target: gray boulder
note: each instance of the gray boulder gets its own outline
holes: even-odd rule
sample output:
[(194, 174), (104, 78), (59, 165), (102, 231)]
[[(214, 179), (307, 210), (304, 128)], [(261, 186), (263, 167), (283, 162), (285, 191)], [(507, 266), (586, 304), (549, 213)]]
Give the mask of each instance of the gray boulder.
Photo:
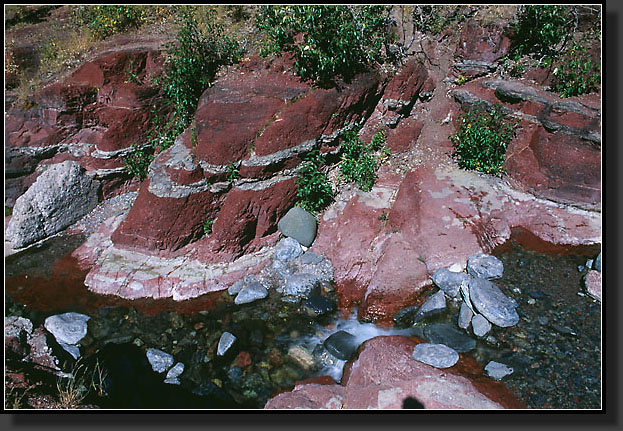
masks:
[(53, 165), (40, 175), (25, 193), (17, 199), (13, 211), (13, 215), (8, 224), (6, 231), (6, 238), (10, 241), (13, 248), (19, 249), (57, 233), (71, 225), (89, 212), (97, 205), (98, 199), (99, 182), (91, 178), (77, 162), (71, 161), (66, 161), (59, 164)]
[(317, 265), (326, 260), (322, 255), (317, 254), (310, 251), (307, 251), (301, 256), (299, 260), (301, 264), (308, 265)]
[(394, 314), (393, 318), (394, 324), (395, 322), (396, 327), (403, 328), (413, 325), (415, 317), (421, 307), (415, 305), (413, 306), (409, 306), (405, 307)]
[(266, 298), (268, 295), (268, 290), (259, 282), (255, 281), (243, 287), (237, 295), (234, 301), (236, 305), (244, 304), (256, 301), (256, 300)]
[(317, 223), (315, 217), (311, 214), (299, 207), (295, 206), (289, 210), (286, 214), (278, 223), (278, 229), (285, 236), (296, 239), (301, 245), (308, 247), (312, 244), (316, 236), (317, 228)]
[(308, 299), (304, 301), (303, 305), (303, 309), (306, 313), (312, 317), (318, 317), (332, 312), (336, 310), (336, 306), (335, 301), (329, 298), (316, 294), (312, 294)]
[(443, 291), (450, 297), (454, 298), (458, 297), (461, 285), (467, 283), (469, 280), (469, 276), (463, 272), (453, 272), (445, 268), (439, 268), (432, 276), (433, 283)]
[(468, 352), (476, 348), (476, 340), (462, 331), (450, 325), (442, 323), (433, 323), (424, 328), (423, 333), (424, 338), (431, 343), (436, 344), (442, 344), (447, 346), (460, 353)]
[(163, 373), (173, 365), (174, 361), (174, 357), (171, 355), (161, 350), (152, 348), (146, 351), (146, 355), (149, 362), (153, 370), (159, 373)]
[(80, 351), (78, 346), (72, 345), (67, 344), (59, 341), (59, 345), (75, 359), (77, 360), (80, 356)]
[(300, 243), (294, 238), (287, 237), (282, 240), (278, 244), (275, 249), (273, 257), (275, 260), (284, 261), (289, 261), (294, 259), (298, 257), (303, 254), (303, 250)]
[(457, 352), (446, 345), (440, 344), (421, 343), (415, 346), (412, 356), (415, 360), (419, 361), (437, 368), (447, 368), (453, 366), (458, 362), (459, 356)]
[(244, 279), (237, 281), (230, 286), (229, 285), (228, 291), (229, 295), (233, 296), (238, 294), (244, 287), (246, 283)]
[(90, 316), (73, 312), (69, 312), (63, 314), (50, 316), (45, 319), (44, 326), (55, 338), (60, 343), (64, 343), (70, 345), (74, 345), (87, 335), (87, 322), (90, 318)]
[(426, 318), (440, 313), (446, 310), (446, 301), (444, 292), (441, 290), (427, 298), (418, 311), (414, 318), (414, 323)]
[(503, 265), (502, 261), (495, 257), (484, 253), (478, 253), (480, 254), (473, 255), (468, 258), (467, 269), (468, 274), (477, 278), (483, 278), (489, 280), (501, 278), (503, 274)]
[(601, 252), (600, 252), (596, 259), (595, 259), (593, 268), (598, 271), (601, 272), (601, 262), (602, 260), (601, 255), (602, 257)]
[(340, 360), (348, 360), (353, 357), (359, 345), (355, 336), (345, 331), (341, 330), (332, 334), (323, 342), (323, 346), (327, 349), (327, 351)]
[(488, 280), (477, 278), (473, 278), (469, 284), (469, 294), (472, 304), (478, 313), (482, 314), (489, 322), (501, 327), (507, 327), (516, 325), (519, 321), (519, 317), (516, 310), (517, 302), (503, 294), (497, 286), (492, 282)]
[(316, 363), (320, 364), (323, 367), (334, 367), (339, 366), (340, 360), (327, 350), (327, 348), (321, 343), (317, 344), (312, 353), (313, 356)]

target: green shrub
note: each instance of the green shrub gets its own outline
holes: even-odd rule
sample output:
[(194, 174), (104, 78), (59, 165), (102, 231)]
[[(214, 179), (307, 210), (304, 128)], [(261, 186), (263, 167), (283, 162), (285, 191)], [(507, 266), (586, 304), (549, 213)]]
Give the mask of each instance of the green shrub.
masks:
[(504, 173), (503, 163), (507, 146), (514, 135), (514, 131), (517, 125), (516, 121), (512, 121), (503, 115), (501, 106), (497, 104), (490, 108), (483, 104), (477, 104), (469, 111), (463, 114), (460, 121), (459, 131), (451, 137), (454, 148), (453, 156), (461, 168), (474, 170), (489, 174), (500, 175)]
[[(177, 34), (176, 42), (167, 45), (167, 59), (165, 63), (164, 72), (157, 82), (161, 85), (166, 97), (173, 104), (176, 121), (181, 121), (186, 127), (190, 122), (200, 97), (204, 90), (210, 86), (218, 70), (221, 66), (235, 63), (240, 59), (241, 51), (237, 42), (229, 36), (225, 35), (222, 27), (215, 20), (215, 11), (210, 8), (197, 9), (190, 7), (181, 7), (180, 12), (180, 28)], [(196, 15), (203, 13), (201, 25)]]
[(357, 183), (360, 189), (364, 191), (370, 191), (374, 185), (377, 177), (376, 172), (380, 162), (380, 157), (375, 153), (379, 152), (387, 154), (387, 150), (384, 146), (386, 136), (384, 131), (379, 131), (373, 138), (370, 144), (366, 144), (359, 139), (358, 134), (359, 130), (355, 129), (343, 133), (342, 150), (342, 155), (340, 165), (340, 171), (345, 178), (349, 181)]
[(143, 7), (132, 5), (82, 5), (73, 10), (74, 16), (77, 24), (86, 26), (96, 39), (104, 39), (114, 34), (134, 28), (138, 28), (144, 21), (144, 16)]
[(153, 149), (149, 148), (143, 149), (138, 149), (136, 145), (131, 146), (136, 150), (123, 158), (126, 169), (131, 176), (139, 178), (142, 181), (147, 178), (148, 168), (154, 158)]
[(554, 55), (558, 53), (572, 34), (573, 19), (568, 5), (526, 5), (519, 8), (517, 21), (514, 27), (514, 33), (511, 50), (516, 55)]
[[(514, 34), (509, 56), (505, 59), (511, 77), (520, 77), (528, 65), (553, 69), (553, 77), (551, 89), (564, 97), (569, 97), (589, 93), (597, 89), (600, 81), (600, 65), (592, 61), (585, 47), (600, 39), (601, 10), (585, 6), (555, 5), (531, 5), (518, 8), (518, 19), (514, 26)], [(591, 26), (588, 32), (575, 34), (580, 19), (588, 20)], [(530, 61), (530, 57), (539, 59)]]
[(139, 76), (135, 71), (134, 63), (133, 59), (130, 59), (126, 68), (124, 71), (126, 78), (126, 83), (135, 83), (140, 85), (143, 83), (142, 82)]
[(227, 179), (230, 183), (231, 182), (235, 181), (239, 176), (239, 169), (238, 165), (234, 162), (229, 162), (227, 165)]
[(600, 82), (600, 64), (593, 62), (589, 54), (586, 49), (576, 45), (574, 45), (561, 59), (558, 65), (553, 72), (554, 77), (552, 81), (551, 90), (557, 92), (563, 98), (576, 96), (589, 93), (596, 90)]
[(381, 62), (385, 59), (381, 49), (391, 41), (392, 34), (388, 29), (388, 18), (389, 8), (385, 6), (349, 6), (315, 5), (313, 6), (263, 6), (257, 16), (256, 26), (268, 35), (268, 46), (263, 49), (262, 55), (283, 51), (292, 53), (296, 60), (295, 66), (298, 74), (305, 79), (310, 79), (321, 85), (331, 85), (338, 76), (348, 80), (374, 61)]
[(308, 212), (315, 213), (324, 209), (333, 201), (334, 195), (331, 185), (325, 173), (321, 171), (325, 163), (325, 159), (318, 150), (314, 150), (307, 155), (298, 172), (296, 181), (297, 187), (297, 204)]
[(461, 6), (455, 5), (414, 5), (411, 15), (414, 29), (424, 34), (433, 35), (438, 35), (451, 24), (458, 24), (466, 19)]
[(208, 219), (204, 222), (203, 227), (204, 234), (206, 235), (206, 236), (212, 233), (213, 220), (212, 219)]
[[(167, 45), (167, 54), (163, 74), (155, 79), (154, 83), (160, 86), (165, 100), (163, 106), (152, 109), (152, 123), (147, 135), (147, 145), (151, 148), (151, 152), (137, 152), (125, 159), (128, 171), (143, 180), (146, 176), (147, 168), (153, 157), (154, 150), (162, 151), (173, 145), (177, 137), (190, 125), (200, 96), (211, 84), (219, 68), (224, 65), (230, 64), (238, 60), (241, 52), (237, 42), (224, 34), (221, 26), (216, 23), (214, 10), (209, 8), (181, 7), (179, 11), (180, 15), (180, 25), (175, 42)], [(131, 62), (125, 71), (128, 82), (141, 82), (133, 71)], [(194, 147), (197, 143), (197, 135), (193, 129), (190, 136)], [(230, 172), (230, 177), (235, 173)]]

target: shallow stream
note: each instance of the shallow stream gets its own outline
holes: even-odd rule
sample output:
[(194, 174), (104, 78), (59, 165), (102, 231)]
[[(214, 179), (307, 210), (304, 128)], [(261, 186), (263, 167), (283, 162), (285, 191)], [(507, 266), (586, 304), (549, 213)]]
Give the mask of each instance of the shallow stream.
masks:
[[(339, 310), (317, 317), (299, 303), (283, 302), (274, 291), (266, 299), (243, 305), (236, 305), (226, 291), (179, 303), (171, 300), (128, 300), (91, 293), (83, 284), (85, 274), (69, 254), (85, 239), (79, 236), (58, 236), (27, 252), (5, 258), (5, 291), (6, 315), (19, 315), (30, 318), (37, 328), (49, 315), (72, 311), (89, 314), (88, 334), (80, 343), (82, 356), (91, 355), (106, 343), (131, 343), (143, 349), (158, 348), (172, 355), (186, 366), (180, 377), (180, 387), (197, 393), (217, 387), (230, 394), (238, 404), (259, 409), (278, 392), (291, 389), (297, 381), (328, 375), (339, 382), (344, 363), (321, 348), (322, 342), (335, 331), (344, 330), (356, 336), (359, 342), (381, 335), (401, 335), (425, 337), (427, 325), (442, 323), (455, 326), (459, 306), (453, 303), (443, 315), (406, 329), (386, 328), (356, 321), (354, 310)], [(514, 373), (502, 380), (530, 408), (589, 409), (601, 407), (601, 305), (582, 293), (581, 278), (586, 271), (577, 268), (599, 252), (595, 249), (564, 250), (562, 254), (530, 252), (514, 239), (495, 253), (504, 263), (504, 277), (496, 282), (503, 292), (519, 303), (520, 322), (513, 328), (493, 328), (494, 342), (477, 341), (475, 348), (467, 353), (484, 366), (491, 359), (513, 367)], [(238, 340), (226, 355), (218, 356), (215, 349), (224, 330), (233, 333)], [(323, 294), (331, 298), (334, 292), (327, 291)]]

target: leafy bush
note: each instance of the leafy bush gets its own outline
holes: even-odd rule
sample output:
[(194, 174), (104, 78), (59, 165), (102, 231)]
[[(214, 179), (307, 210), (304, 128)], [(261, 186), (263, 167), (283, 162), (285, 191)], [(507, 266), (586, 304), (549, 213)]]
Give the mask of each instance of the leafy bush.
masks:
[(387, 153), (388, 150), (384, 147), (386, 136), (384, 131), (379, 131), (373, 138), (369, 145), (363, 142), (358, 138), (358, 129), (343, 132), (342, 151), (342, 156), (340, 164), (340, 170), (343, 176), (349, 181), (356, 182), (360, 189), (364, 191), (370, 191), (374, 185), (377, 177), (376, 173), (379, 163), (379, 157), (375, 152)]
[(554, 77), (552, 81), (551, 89), (560, 94), (563, 98), (576, 96), (589, 93), (596, 90), (600, 82), (600, 65), (592, 61), (590, 56), (586, 49), (576, 45), (575, 44), (561, 60), (553, 72)]
[[(225, 35), (222, 27), (215, 20), (215, 11), (210, 8), (197, 9), (183, 6), (180, 10), (181, 20), (176, 42), (167, 45), (167, 51), (168, 57), (165, 64), (164, 71), (158, 82), (162, 87), (165, 95), (173, 104), (176, 120), (188, 125), (195, 110), (199, 99), (204, 90), (210, 86), (220, 66), (236, 63), (240, 59), (241, 51), (237, 42), (229, 36)], [(196, 15), (203, 11), (201, 27)]]
[(307, 211), (313, 213), (320, 211), (325, 208), (333, 201), (334, 195), (331, 185), (325, 173), (320, 170), (325, 163), (325, 159), (318, 150), (313, 150), (306, 157), (299, 170), (296, 182), (297, 186), (297, 193), (298, 205)]
[(296, 60), (295, 66), (298, 74), (305, 79), (311, 79), (322, 85), (331, 85), (338, 75), (347, 80), (374, 61), (382, 62), (384, 58), (382, 48), (390, 42), (392, 33), (388, 31), (388, 18), (389, 8), (385, 6), (349, 6), (316, 5), (312, 6), (263, 6), (257, 17), (256, 24), (259, 29), (265, 31), (269, 39), (268, 46), (262, 53), (266, 54), (283, 51), (292, 53)]
[(206, 235), (206, 236), (212, 233), (213, 220), (212, 219), (208, 219), (204, 222), (203, 227), (204, 234)]
[(559, 52), (573, 32), (572, 31), (573, 20), (570, 11), (569, 6), (561, 5), (526, 5), (519, 8), (518, 18), (514, 28), (514, 35), (511, 50), (515, 55), (533, 54), (540, 55), (553, 55)]
[[(224, 65), (233, 63), (239, 59), (241, 51), (236, 41), (225, 35), (221, 26), (216, 23), (214, 10), (209, 8), (180, 7), (180, 26), (175, 42), (167, 45), (167, 57), (163, 74), (154, 80), (155, 84), (160, 86), (165, 97), (165, 106), (152, 110), (153, 118), (151, 127), (148, 133), (147, 144), (152, 150), (151, 154), (138, 152), (125, 159), (128, 171), (143, 180), (146, 176), (147, 168), (153, 157), (153, 152), (157, 150), (161, 151), (172, 146), (178, 136), (190, 125), (200, 96), (211, 84), (219, 68)], [(129, 81), (137, 81), (138, 77), (133, 72), (130, 64), (125, 74)], [(197, 136), (194, 129), (190, 137), (196, 147)]]
[(235, 181), (239, 176), (239, 169), (238, 165), (234, 162), (229, 162), (227, 165), (227, 179), (230, 183), (231, 182)]
[(470, 111), (463, 114), (461, 118), (459, 131), (451, 137), (454, 148), (453, 155), (461, 168), (479, 171), (488, 174), (501, 175), (504, 171), (503, 165), (506, 149), (513, 136), (517, 123), (504, 117), (501, 106), (496, 104), (488, 110), (485, 104), (477, 104)]
[(135, 150), (131, 153), (123, 158), (126, 169), (131, 176), (139, 178), (142, 181), (147, 178), (148, 168), (154, 158), (153, 149), (149, 148), (144, 149), (140, 149), (135, 145), (131, 145)]
[(114, 34), (134, 28), (138, 28), (144, 21), (144, 14), (143, 10), (140, 6), (130, 5), (99, 5), (95, 6), (89, 5), (83, 5), (77, 7), (74, 11), (74, 15), (76, 22), (80, 25), (85, 25), (97, 39), (104, 39)]
[[(592, 61), (585, 47), (600, 39), (600, 26), (601, 14), (600, 9), (587, 6), (547, 5), (520, 6), (517, 21), (514, 27), (513, 41), (507, 61), (510, 76), (519, 77), (525, 70), (530, 61), (526, 62), (526, 57), (541, 57), (532, 66), (554, 69), (551, 89), (564, 97), (569, 97), (589, 93), (597, 89), (600, 81), (600, 65)], [(592, 25), (588, 32), (584, 32), (582, 37), (575, 37), (578, 24), (582, 19)]]

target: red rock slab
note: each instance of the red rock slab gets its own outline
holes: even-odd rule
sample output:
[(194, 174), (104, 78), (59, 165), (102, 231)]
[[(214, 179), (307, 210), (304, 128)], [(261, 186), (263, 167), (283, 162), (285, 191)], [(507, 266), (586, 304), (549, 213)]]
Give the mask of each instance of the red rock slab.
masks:
[(595, 270), (591, 270), (585, 275), (584, 279), (585, 287), (588, 294), (593, 298), (601, 302), (602, 300), (602, 276), (601, 272)]
[(386, 145), (390, 150), (392, 154), (402, 153), (414, 148), (417, 141), (424, 126), (424, 124), (421, 120), (410, 117), (401, 120), (396, 128), (392, 129), (386, 129), (387, 136), (386, 139)]
[(112, 236), (113, 243), (129, 248), (160, 250), (176, 250), (190, 242), (199, 239), (203, 234), (203, 223), (209, 218), (214, 218), (221, 199), (221, 194), (208, 191), (193, 193), (181, 198), (159, 197), (149, 191), (149, 180), (146, 180), (141, 186), (138, 196), (130, 212)]
[[(125, 215), (119, 215), (106, 220), (97, 232), (91, 235), (85, 243), (71, 254), (76, 258), (80, 267), (89, 269), (83, 283), (91, 292), (134, 300), (141, 299), (161, 299), (161, 303), (139, 303), (150, 309), (184, 309), (190, 312), (201, 310), (205, 302), (192, 302), (174, 306), (163, 300), (184, 301), (227, 289), (232, 284), (247, 275), (259, 271), (266, 264), (268, 257), (266, 252), (246, 255), (236, 260), (205, 263), (186, 253), (160, 255), (142, 253), (138, 251), (116, 248), (110, 239), (111, 234), (117, 227)], [(208, 304), (214, 303), (215, 297), (207, 299)]]
[[(279, 394), (268, 401), (265, 408), (291, 409), (296, 408), (316, 409), (323, 408), (362, 409), (401, 409), (405, 400), (409, 397), (415, 398), (423, 404), (425, 409), (471, 409), (482, 410), (487, 409), (526, 408), (501, 382), (481, 378), (475, 371), (469, 371), (475, 363), (468, 358), (461, 357), (458, 364), (450, 368), (441, 370), (412, 359), (413, 348), (419, 341), (399, 336), (375, 337), (366, 342), (360, 350), (359, 357), (349, 364), (340, 384), (326, 385), (298, 383), (292, 391)], [(470, 363), (463, 365), (463, 361)]]
[(144, 143), (148, 132), (149, 132), (152, 116), (148, 108), (139, 106), (134, 109), (123, 107), (102, 106), (95, 109), (94, 116), (97, 117), (97, 124), (106, 128), (100, 140), (96, 145), (99, 150), (108, 152), (127, 148), (134, 144)]
[(366, 111), (373, 108), (377, 101), (375, 97), (379, 88), (379, 78), (377, 74), (372, 72), (356, 76), (351, 83), (328, 89), (316, 88), (308, 90), (306, 94), (281, 109), (276, 115), (273, 121), (269, 123), (255, 141), (255, 154), (263, 156), (296, 146), (306, 141), (318, 138), (322, 135), (330, 135), (342, 128), (345, 124), (356, 120)]
[(293, 205), (295, 201), (297, 187), (295, 178), (287, 178), (257, 190), (235, 187), (228, 193), (213, 224), (213, 236), (219, 251), (231, 252), (235, 254), (244, 250), (246, 245), (256, 238), (264, 237), (276, 231), (277, 223)]
[(589, 207), (599, 207), (601, 200), (601, 152), (592, 145), (578, 138), (564, 134), (547, 132), (543, 127), (523, 122), (521, 128), (508, 147), (504, 163), (506, 171), (520, 189), (560, 202), (583, 205)]
[(220, 165), (239, 160), (251, 152), (255, 139), (260, 136), (268, 125), (277, 120), (276, 114), (282, 109), (309, 90), (309, 86), (301, 82), (293, 73), (293, 60), (287, 55), (272, 61), (268, 61), (253, 57), (230, 70), (203, 93), (200, 98), (195, 116), (195, 128), (197, 136), (197, 157), (211, 164)]
[(430, 276), (435, 270), (458, 263), (464, 265), (470, 255), (481, 252), (489, 253), (510, 239), (512, 228), (521, 228), (530, 232), (541, 241), (561, 247), (573, 247), (593, 245), (601, 243), (601, 226), (599, 213), (560, 205), (511, 188), (501, 179), (459, 169), (450, 165), (446, 166), (423, 164), (408, 172), (403, 179), (393, 182), (382, 176), (371, 193), (357, 192), (347, 196), (328, 209), (320, 223), (313, 250), (326, 255), (333, 263), (338, 296), (343, 307), (358, 304), (359, 319), (381, 321), (388, 318), (402, 307), (418, 303), (420, 295), (431, 283)]
[(8, 147), (43, 147), (57, 145), (65, 134), (55, 126), (47, 123), (41, 118), (41, 112), (34, 109), (25, 112), (19, 110), (9, 109), (5, 117), (5, 142)]
[(270, 399), (264, 407), (266, 409), (339, 409), (343, 408), (343, 401), (345, 390), (341, 385), (329, 385), (313, 383), (307, 383), (305, 384), (297, 384), (293, 390), (289, 392), (285, 392)]
[(365, 295), (366, 289), (374, 273), (375, 262), (380, 258), (380, 251), (374, 246), (380, 241), (376, 238), (386, 231), (383, 214), (387, 215), (391, 206), (391, 200), (398, 186), (398, 179), (389, 175), (379, 178), (376, 186), (369, 193), (357, 192), (351, 197), (332, 206), (324, 215), (318, 227), (318, 233), (312, 248), (314, 252), (327, 256), (332, 262), (334, 269), (334, 278), (337, 284), (338, 294), (341, 307), (347, 307), (354, 303), (359, 303)]
[(135, 74), (141, 81), (161, 73), (163, 60), (159, 50), (147, 48), (129, 48), (106, 52), (101, 55), (92, 61), (86, 63), (73, 73), (66, 81), (67, 84), (80, 85), (88, 85), (101, 88), (110, 83), (117, 84), (122, 84), (127, 82), (129, 78), (128, 72)]
[(368, 341), (352, 366), (345, 382), (346, 390), (344, 401), (344, 408), (364, 409), (370, 408), (379, 409), (393, 409), (402, 408), (403, 401), (408, 397), (413, 397), (420, 401), (426, 409), (501, 409), (505, 406), (481, 393), (468, 378), (453, 372), (456, 365), (448, 369), (441, 370), (412, 359), (412, 353), (417, 341), (398, 336), (378, 337)]
[(196, 153), (198, 158), (212, 164), (220, 165), (239, 160), (250, 153), (253, 142), (264, 126), (272, 120), (274, 114), (284, 105), (283, 101), (270, 96), (256, 95), (252, 93), (252, 87), (247, 95), (241, 95), (238, 100), (229, 100), (211, 99), (198, 109), (195, 115), (195, 128), (197, 135), (197, 144)]
[(394, 75), (388, 84), (382, 96), (385, 103), (389, 103), (396, 102), (404, 106), (411, 106), (419, 96), (421, 92), (434, 90), (434, 81), (429, 75), (428, 71), (423, 61), (418, 58), (414, 57), (395, 75)]
[(460, 92), (466, 92), (479, 99), (492, 103), (498, 103), (504, 106), (511, 112), (516, 112), (532, 117), (532, 120), (540, 123), (549, 129), (556, 130), (561, 129), (569, 134), (576, 132), (583, 135), (593, 132), (599, 135), (601, 126), (601, 110), (592, 103), (593, 97), (586, 97), (587, 103), (583, 103), (584, 98), (563, 99), (555, 93), (546, 91), (539, 87), (525, 81), (509, 80), (494, 80), (483, 78), (471, 82), (461, 87)]
[(482, 61), (491, 63), (495, 62), (506, 55), (511, 44), (509, 36), (510, 30), (498, 24), (493, 24), (485, 25), (480, 21), (476, 19), (469, 19), (464, 25), (459, 37), (456, 48), (455, 55), (460, 58), (468, 60)]
[(376, 321), (391, 317), (403, 307), (417, 303), (424, 287), (429, 284), (427, 268), (418, 250), (414, 249), (414, 244), (401, 233), (390, 236), (383, 245), (384, 250), (375, 267), (374, 272), (367, 286), (362, 305), (358, 310), (360, 319)]
[(336, 89), (317, 89), (309, 92), (304, 96), (279, 111), (276, 116), (265, 128), (255, 141), (255, 153), (261, 157), (275, 152), (293, 147), (309, 140), (318, 138), (326, 127), (332, 115), (339, 106), (339, 95)]

